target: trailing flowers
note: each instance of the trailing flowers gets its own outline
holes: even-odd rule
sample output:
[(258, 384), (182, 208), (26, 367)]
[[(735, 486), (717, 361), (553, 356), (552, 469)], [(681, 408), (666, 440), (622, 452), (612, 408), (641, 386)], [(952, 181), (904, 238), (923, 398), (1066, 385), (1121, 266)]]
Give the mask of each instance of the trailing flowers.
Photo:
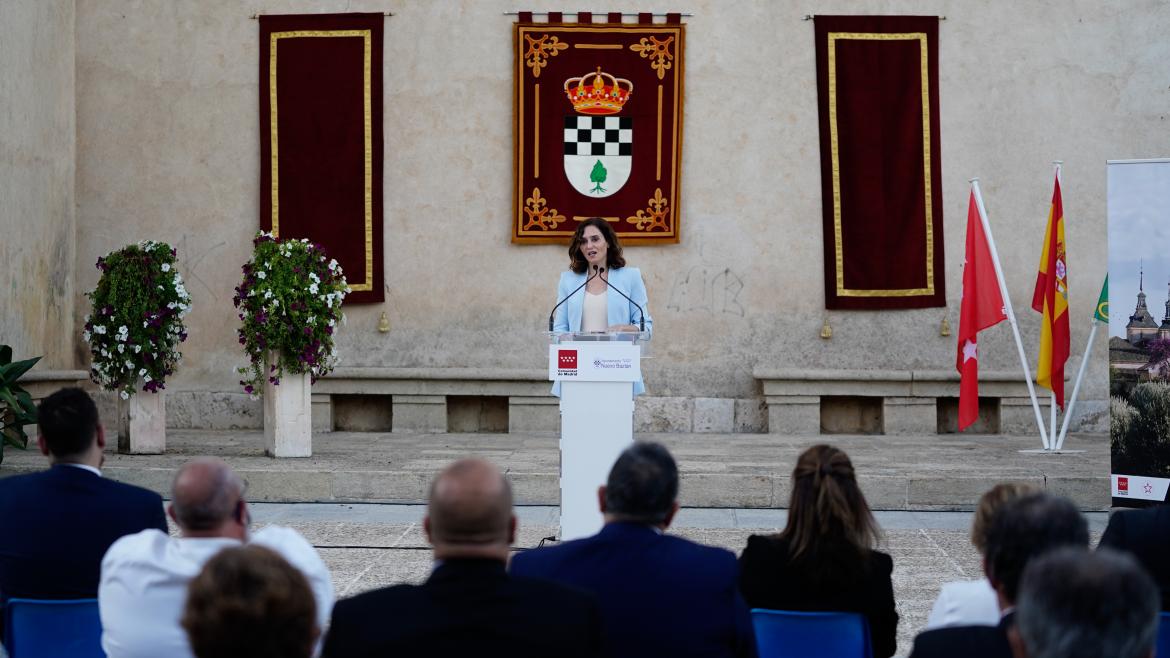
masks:
[(91, 378), (106, 389), (119, 392), (121, 399), (128, 399), (140, 384), (144, 392), (157, 392), (165, 387), (165, 379), (174, 373), (182, 357), (177, 346), (188, 338), (183, 318), (190, 311), (190, 296), (176, 267), (176, 251), (165, 242), (143, 241), (112, 252), (96, 261), (96, 267), (102, 272), (96, 288), (87, 294), (92, 304), (91, 312), (85, 316), (83, 338), (89, 345), (92, 357)]
[[(278, 385), (285, 372), (296, 374), (309, 373), (313, 381), (329, 373), (336, 363), (334, 334), (339, 323), (345, 322), (340, 305), (350, 290), (338, 262), (329, 258), (320, 246), (307, 240), (278, 240), (269, 233), (260, 232), (255, 239), (252, 259), (242, 267), (243, 277), (233, 300), (242, 324), (238, 331), (239, 341), (250, 360), (250, 366), (237, 369), (246, 377), (239, 382), (246, 392), (257, 398), (265, 382)], [(269, 363), (269, 353), (274, 354), (274, 362)]]

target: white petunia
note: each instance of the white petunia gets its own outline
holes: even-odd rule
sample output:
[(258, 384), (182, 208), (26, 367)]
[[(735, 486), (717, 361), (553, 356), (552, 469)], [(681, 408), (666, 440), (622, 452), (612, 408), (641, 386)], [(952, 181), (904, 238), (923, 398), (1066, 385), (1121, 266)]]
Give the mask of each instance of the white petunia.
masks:
[(134, 365), (131, 361), (128, 360), (124, 362), (126, 367), (127, 368), (132, 370)]
[(141, 368), (138, 372), (139, 376), (145, 375), (147, 371), (146, 370), (145, 368)]
[(311, 283), (308, 289), (311, 294), (315, 294), (318, 292), (319, 288), (317, 283)]
[(103, 335), (107, 333), (105, 325), (96, 325), (93, 329), (94, 333)]
[(172, 269), (171, 268), (170, 264), (167, 263), (163, 263), (161, 267), (162, 271), (164, 272), (168, 272)]
[(89, 342), (91, 337), (90, 331), (86, 330), (85, 332), (84, 330), (82, 335), (84, 341)]
[(148, 383), (153, 380), (152, 379), (149, 375), (144, 375), (143, 381), (145, 382), (143, 383)]
[(142, 349), (143, 348), (139, 345), (134, 345), (133, 349), (135, 353), (140, 353)]
[(124, 400), (128, 400), (130, 396), (127, 392), (123, 390), (123, 391), (120, 392), (120, 398)]
[(266, 279), (267, 275), (265, 271), (261, 270), (256, 272), (256, 274), (257, 278), (262, 279)]
[(120, 353), (124, 353), (125, 351), (125, 344), (120, 342), (117, 346), (119, 354)]

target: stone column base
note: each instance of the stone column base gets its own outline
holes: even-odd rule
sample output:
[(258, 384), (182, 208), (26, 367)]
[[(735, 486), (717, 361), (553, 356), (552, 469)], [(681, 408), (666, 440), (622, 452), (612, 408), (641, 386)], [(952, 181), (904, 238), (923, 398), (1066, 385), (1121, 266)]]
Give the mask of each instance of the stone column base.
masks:
[(511, 433), (531, 431), (548, 431), (557, 432), (560, 428), (560, 419), (559, 398), (553, 397), (541, 397), (509, 396), (508, 401), (508, 428)]
[(897, 397), (889, 396), (884, 398), (883, 409), (884, 434), (934, 434), (937, 430), (937, 407), (935, 397)]
[(447, 403), (446, 396), (440, 395), (407, 395), (393, 394), (392, 402), (393, 431), (413, 433), (446, 432), (447, 428)]
[(767, 396), (766, 400), (768, 408), (769, 433), (780, 434), (815, 435), (820, 433), (820, 396), (783, 395), (781, 396)]

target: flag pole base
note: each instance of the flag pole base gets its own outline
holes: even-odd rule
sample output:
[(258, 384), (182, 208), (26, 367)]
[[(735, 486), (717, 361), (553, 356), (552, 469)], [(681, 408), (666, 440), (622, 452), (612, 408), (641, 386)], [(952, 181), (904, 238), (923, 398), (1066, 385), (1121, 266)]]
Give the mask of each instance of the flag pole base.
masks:
[(1021, 454), (1040, 454), (1044, 455), (1065, 454), (1081, 454), (1087, 452), (1083, 450), (1065, 449), (1027, 449), (1017, 451)]

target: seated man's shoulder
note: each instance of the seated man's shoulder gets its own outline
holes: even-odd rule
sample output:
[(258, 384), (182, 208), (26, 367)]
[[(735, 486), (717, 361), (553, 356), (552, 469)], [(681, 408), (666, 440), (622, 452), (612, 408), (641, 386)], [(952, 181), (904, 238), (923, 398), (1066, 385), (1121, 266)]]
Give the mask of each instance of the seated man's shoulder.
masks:
[(1011, 649), (1003, 629), (995, 626), (959, 626), (935, 629), (921, 633), (915, 638), (911, 658), (930, 658), (934, 656), (942, 658), (956, 658), (962, 656), (977, 656), (991, 658), (1002, 656), (1011, 657)]

